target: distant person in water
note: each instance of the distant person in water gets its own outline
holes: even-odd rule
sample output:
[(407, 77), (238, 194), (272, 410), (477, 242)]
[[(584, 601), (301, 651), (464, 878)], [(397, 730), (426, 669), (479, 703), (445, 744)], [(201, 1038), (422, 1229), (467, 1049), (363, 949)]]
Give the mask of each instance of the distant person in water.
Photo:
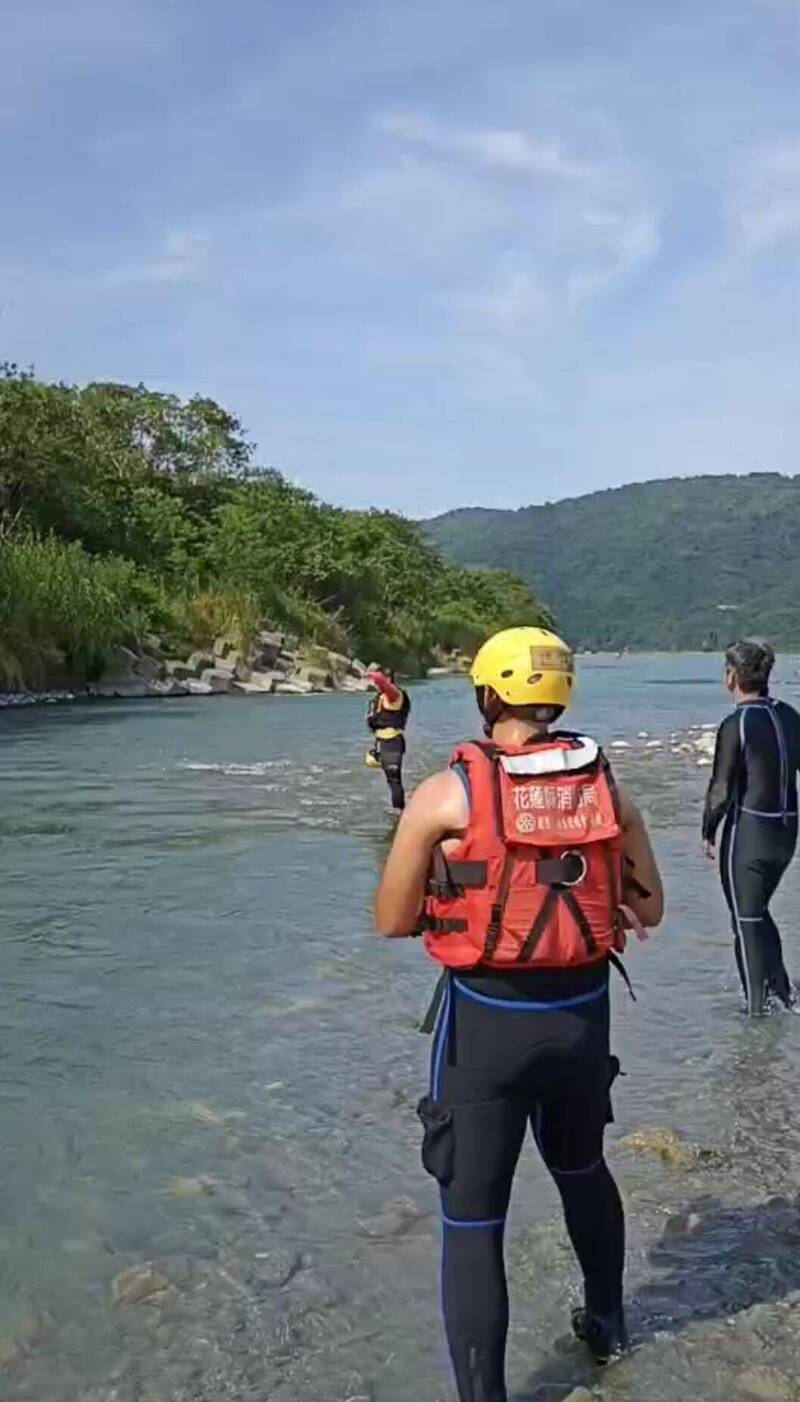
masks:
[(731, 914), (737, 963), (749, 1016), (763, 1016), (773, 997), (789, 1008), (795, 997), (784, 963), (780, 936), (768, 906), (794, 854), (798, 835), (797, 772), (800, 767), (800, 715), (792, 706), (769, 695), (769, 682), (776, 655), (768, 644), (743, 640), (729, 647), (725, 656), (725, 684), (735, 703), (735, 710), (722, 722), (717, 737), (714, 765), (706, 799), (702, 832), (705, 854), (715, 859), (717, 830), (724, 821), (719, 857), (723, 889)]
[(377, 690), (369, 708), (367, 722), (374, 738), (374, 744), (367, 756), (383, 769), (389, 787), (393, 811), (400, 812), (406, 807), (402, 775), (403, 761), (406, 749), (405, 732), (411, 709), (411, 702), (407, 692), (396, 684), (394, 670), (381, 667), (378, 663), (372, 663), (367, 672), (367, 678)]

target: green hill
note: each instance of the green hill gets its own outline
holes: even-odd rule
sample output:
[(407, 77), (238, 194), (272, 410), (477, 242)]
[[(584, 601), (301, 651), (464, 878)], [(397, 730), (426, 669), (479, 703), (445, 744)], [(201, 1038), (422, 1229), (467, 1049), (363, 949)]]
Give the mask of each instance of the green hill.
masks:
[(589, 648), (679, 649), (716, 648), (737, 635), (765, 635), (782, 647), (800, 645), (800, 478), (766, 473), (657, 481), (604, 491), (575, 499), (511, 511), (471, 508), (453, 511), (425, 523), (426, 534), (448, 560), (467, 566), (502, 566), (522, 577), (556, 616), (560, 630), (578, 646)]

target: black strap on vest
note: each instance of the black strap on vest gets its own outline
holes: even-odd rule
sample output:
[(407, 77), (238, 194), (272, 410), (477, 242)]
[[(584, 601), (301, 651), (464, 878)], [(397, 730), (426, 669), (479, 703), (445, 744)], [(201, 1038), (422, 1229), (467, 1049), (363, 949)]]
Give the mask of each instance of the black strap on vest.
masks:
[(559, 894), (555, 887), (550, 887), (522, 947), (519, 952), (520, 961), (526, 961), (530, 960), (541, 937), (555, 909)]
[(422, 1034), (430, 1035), (435, 1028), (448, 985), (450, 975), (448, 970), (444, 970), (437, 982), (428, 1008), (419, 1029)]
[(633, 1001), (638, 1001), (630, 978), (622, 960), (616, 952), (610, 951), (608, 957), (610, 963), (621, 976)]

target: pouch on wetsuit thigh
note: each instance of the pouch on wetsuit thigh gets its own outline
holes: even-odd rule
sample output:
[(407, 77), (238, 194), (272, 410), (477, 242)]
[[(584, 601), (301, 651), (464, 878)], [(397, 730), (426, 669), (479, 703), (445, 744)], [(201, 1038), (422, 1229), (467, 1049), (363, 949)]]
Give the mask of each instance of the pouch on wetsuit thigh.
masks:
[(424, 1131), (422, 1150), (422, 1160), (425, 1170), (435, 1178), (443, 1187), (449, 1184), (453, 1177), (455, 1157), (455, 1146), (452, 1110), (430, 1095), (426, 1095), (418, 1102), (417, 1113), (423, 1125)]

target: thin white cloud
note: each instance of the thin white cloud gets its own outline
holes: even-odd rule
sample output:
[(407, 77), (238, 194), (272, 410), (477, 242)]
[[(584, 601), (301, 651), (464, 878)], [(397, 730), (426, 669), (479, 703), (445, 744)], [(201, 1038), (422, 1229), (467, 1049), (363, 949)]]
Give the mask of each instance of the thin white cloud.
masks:
[(125, 264), (101, 274), (97, 281), (102, 287), (117, 288), (133, 284), (165, 284), (186, 281), (197, 275), (205, 265), (209, 250), (209, 240), (202, 234), (174, 231), (166, 237), (162, 250), (155, 256), (137, 263)]
[(607, 294), (615, 287), (632, 279), (657, 256), (662, 244), (657, 217), (651, 209), (634, 207), (630, 209), (586, 209), (582, 215), (583, 223), (596, 241), (598, 252), (597, 261), (588, 267), (580, 268), (570, 274), (568, 280), (568, 302), (575, 307), (591, 297)]
[(570, 180), (592, 179), (596, 172), (593, 166), (570, 158), (558, 142), (551, 139), (539, 139), (518, 128), (492, 128), (484, 129), (444, 127), (413, 113), (384, 115), (378, 119), (378, 129), (408, 144), (447, 158), (462, 160), (480, 165), (497, 172), (524, 174)]
[(463, 327), (480, 326), (507, 345), (521, 336), (526, 343), (570, 318), (592, 299), (611, 295), (650, 263), (660, 250), (659, 215), (645, 196), (635, 170), (627, 166), (615, 143), (613, 157), (600, 150), (593, 160), (576, 159), (565, 142), (550, 135), (544, 140), (521, 128), (447, 126), (419, 113), (408, 112), (378, 117), (375, 126), (391, 143), (384, 164), (366, 184), (374, 219), (385, 220), (390, 245), (403, 238), (432, 257), (441, 244), (436, 230), (447, 229), (448, 280), (459, 285), (450, 298)]
[(734, 241), (737, 251), (746, 255), (758, 255), (781, 243), (800, 238), (800, 139), (785, 138), (749, 152), (735, 178), (731, 201), (731, 217)]

